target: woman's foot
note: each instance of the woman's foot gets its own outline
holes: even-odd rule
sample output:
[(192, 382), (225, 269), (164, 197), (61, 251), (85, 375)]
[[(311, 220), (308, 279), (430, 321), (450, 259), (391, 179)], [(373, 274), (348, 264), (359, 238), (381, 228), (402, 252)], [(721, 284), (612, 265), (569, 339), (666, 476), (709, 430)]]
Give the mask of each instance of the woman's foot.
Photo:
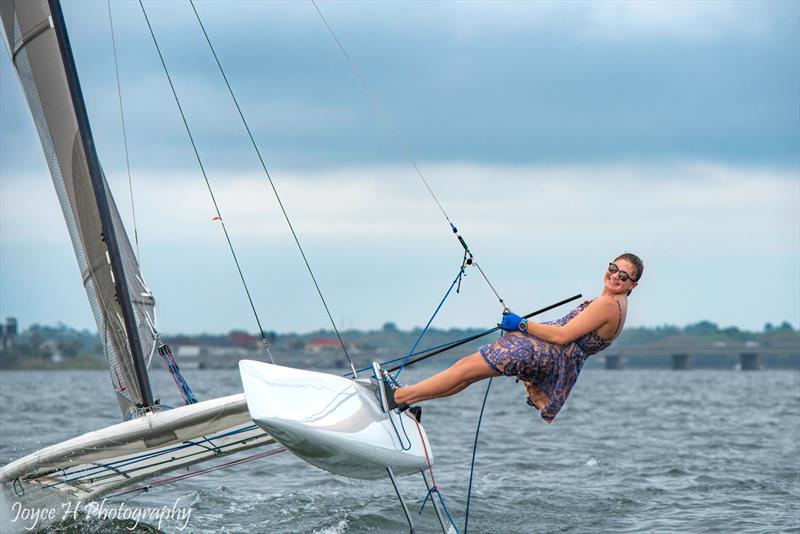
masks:
[(386, 371), (382, 369), (379, 362), (373, 362), (372, 366), (378, 387), (378, 399), (384, 412), (388, 413), (393, 410), (397, 409), (401, 412), (409, 408), (409, 404), (395, 401), (395, 391), (402, 386)]

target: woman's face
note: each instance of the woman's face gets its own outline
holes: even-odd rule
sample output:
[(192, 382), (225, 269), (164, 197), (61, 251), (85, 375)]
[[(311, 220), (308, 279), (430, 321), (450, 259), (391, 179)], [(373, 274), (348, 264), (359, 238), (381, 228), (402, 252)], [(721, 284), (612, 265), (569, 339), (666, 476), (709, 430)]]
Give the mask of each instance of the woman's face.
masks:
[[(606, 269), (604, 276), (604, 287), (613, 293), (618, 294), (626, 293), (638, 284), (634, 280), (636, 273), (635, 266), (630, 262), (624, 259), (619, 259), (612, 262), (619, 269), (613, 273)], [(625, 278), (624, 273), (628, 275), (627, 280), (624, 281), (620, 278)]]

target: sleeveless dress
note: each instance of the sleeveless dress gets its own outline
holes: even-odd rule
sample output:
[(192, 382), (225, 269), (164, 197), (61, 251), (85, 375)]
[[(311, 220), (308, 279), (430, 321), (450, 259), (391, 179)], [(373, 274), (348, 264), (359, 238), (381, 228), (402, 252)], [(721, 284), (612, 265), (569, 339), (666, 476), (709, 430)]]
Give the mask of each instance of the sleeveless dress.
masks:
[[(552, 422), (566, 400), (579, 375), (585, 361), (588, 357), (609, 347), (612, 342), (605, 340), (594, 331), (563, 345), (559, 345), (547, 342), (540, 338), (520, 331), (507, 333), (496, 342), (480, 349), (480, 353), (488, 365), (498, 372), (506, 376), (515, 376), (524, 382), (529, 391), (539, 390), (548, 396), (549, 402), (541, 411), (541, 417), (548, 422)], [(584, 310), (592, 301), (586, 301), (563, 317), (543, 324), (563, 326)], [(621, 306), (620, 309), (620, 321), (617, 331), (621, 325)], [(528, 404), (535, 407), (529, 397)]]

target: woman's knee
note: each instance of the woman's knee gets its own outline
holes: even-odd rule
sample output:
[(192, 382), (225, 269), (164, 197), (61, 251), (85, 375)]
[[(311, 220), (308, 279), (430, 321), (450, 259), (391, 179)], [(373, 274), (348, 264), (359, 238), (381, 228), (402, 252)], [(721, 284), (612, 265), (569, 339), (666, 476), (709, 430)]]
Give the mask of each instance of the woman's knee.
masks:
[(476, 353), (463, 359), (464, 363), (464, 373), (467, 379), (472, 381), (470, 383), (492, 376), (497, 376), (498, 374), (483, 358), (480, 353)]
[(458, 368), (462, 368), (469, 365), (470, 362), (474, 355), (474, 354), (466, 356), (465, 356), (456, 361), (453, 365), (453, 367)]

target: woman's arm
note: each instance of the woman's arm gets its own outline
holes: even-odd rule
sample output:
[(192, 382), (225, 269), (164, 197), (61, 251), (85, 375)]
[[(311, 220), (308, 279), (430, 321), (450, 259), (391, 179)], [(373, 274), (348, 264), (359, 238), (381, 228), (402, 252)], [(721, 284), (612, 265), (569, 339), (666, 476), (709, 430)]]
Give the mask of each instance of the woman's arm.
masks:
[(548, 342), (560, 345), (566, 344), (599, 328), (616, 317), (618, 310), (613, 297), (605, 296), (596, 299), (579, 314), (563, 326), (542, 324), (528, 321), (526, 332), (536, 336)]

